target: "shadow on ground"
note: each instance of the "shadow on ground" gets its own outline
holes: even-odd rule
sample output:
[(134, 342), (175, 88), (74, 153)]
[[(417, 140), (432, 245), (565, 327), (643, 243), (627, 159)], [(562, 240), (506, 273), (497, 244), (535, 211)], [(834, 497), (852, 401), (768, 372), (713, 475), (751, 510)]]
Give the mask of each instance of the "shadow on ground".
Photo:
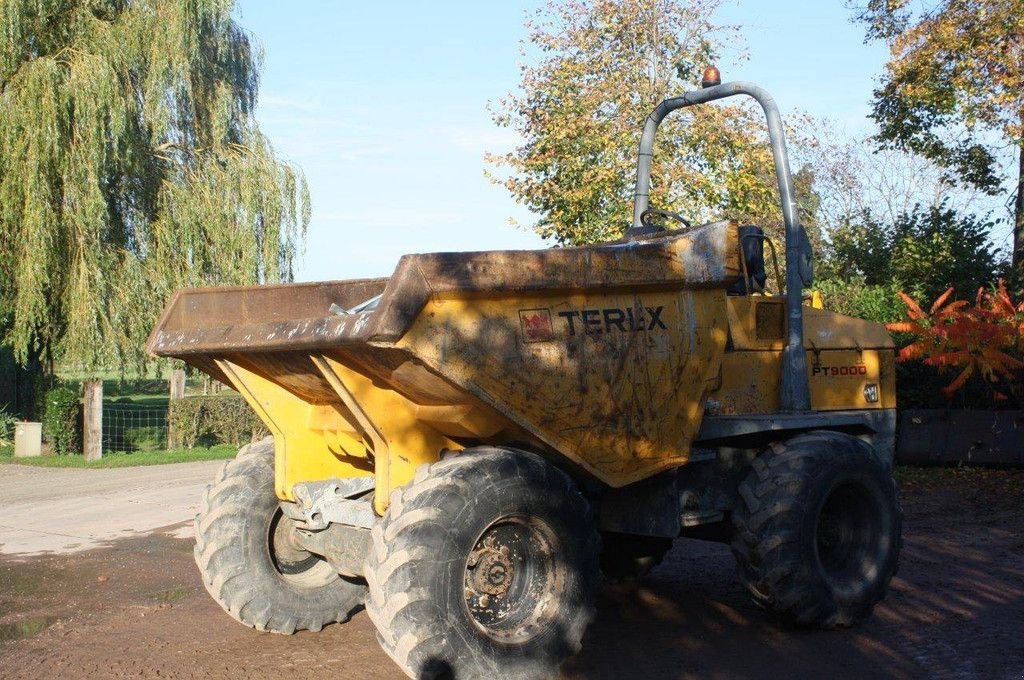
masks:
[[(827, 632), (795, 629), (775, 624), (750, 603), (735, 578), (733, 560), (724, 546), (680, 540), (662, 566), (641, 584), (607, 586), (601, 593), (598, 616), (585, 638), (583, 652), (564, 666), (565, 679), (648, 679), (721, 678), (777, 680), (781, 678), (969, 678), (1005, 680), (1024, 677), (1024, 482), (1024, 473), (1009, 473), (1019, 482), (1008, 488), (940, 487), (910, 484), (905, 493), (907, 513), (904, 559), (890, 595), (872, 619), (853, 629)], [(103, 678), (166, 677), (395, 679), (404, 678), (378, 647), (365, 612), (343, 625), (289, 637), (256, 633), (232, 621), (205, 593), (192, 562), (190, 541), (173, 538), (173, 528), (149, 536), (125, 538), (86, 552), (18, 560), (0, 556), (0, 632), (0, 678), (82, 677)]]
[(885, 603), (877, 608), (875, 617), (852, 629), (829, 631), (800, 629), (774, 622), (750, 602), (732, 574), (733, 562), (725, 547), (678, 541), (669, 560), (641, 585), (607, 587), (602, 596), (599, 616), (585, 640), (583, 653), (565, 665), (565, 677), (576, 679), (644, 678), (649, 680), (692, 678), (770, 679), (785, 678), (1024, 678), (1024, 567), (1024, 554), (988, 550), (989, 540), (984, 547), (970, 547), (967, 535), (936, 540), (910, 535), (902, 568)]

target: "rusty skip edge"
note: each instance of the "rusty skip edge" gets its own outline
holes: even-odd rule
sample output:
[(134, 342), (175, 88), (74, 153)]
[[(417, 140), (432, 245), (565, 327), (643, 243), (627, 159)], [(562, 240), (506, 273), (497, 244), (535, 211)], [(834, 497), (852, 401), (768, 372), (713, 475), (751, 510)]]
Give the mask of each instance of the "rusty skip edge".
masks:
[[(705, 225), (680, 235), (675, 233), (593, 246), (526, 251), (496, 251), (403, 255), (390, 278), (241, 287), (185, 289), (174, 295), (147, 341), (146, 350), (154, 356), (173, 357), (231, 352), (265, 352), (321, 349), (353, 344), (397, 342), (406, 332), (429, 299), (448, 297), (551, 295), (561, 293), (632, 291), (672, 288), (715, 288), (728, 286), (740, 276), (735, 220)], [(330, 311), (332, 303), (348, 309), (377, 295), (382, 296), (374, 311), (337, 314)]]

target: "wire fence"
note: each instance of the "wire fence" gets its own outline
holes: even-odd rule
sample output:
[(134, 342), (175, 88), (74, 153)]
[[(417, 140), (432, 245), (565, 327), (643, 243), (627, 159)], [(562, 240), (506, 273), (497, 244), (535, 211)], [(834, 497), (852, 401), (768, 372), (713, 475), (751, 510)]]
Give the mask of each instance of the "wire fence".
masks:
[[(194, 375), (186, 378), (177, 401), (170, 388), (176, 372), (167, 371), (168, 375), (126, 378), (113, 372), (72, 366), (61, 368), (61, 384), (79, 394), (76, 449), (81, 451), (84, 440), (83, 402), (81, 398), (86, 380), (101, 379), (103, 383), (101, 446), (103, 452), (120, 453), (157, 452), (200, 445), (207, 446), (223, 443), (237, 444), (242, 431), (249, 438), (263, 432), (262, 426), (256, 427), (249, 421), (259, 422), (237, 394), (207, 376)], [(182, 403), (200, 396), (213, 399), (202, 414), (196, 414), (195, 432), (183, 427), (182, 418), (171, 419), (172, 403)], [(237, 408), (233, 401), (241, 402), (242, 408)], [(0, 374), (0, 388), (3, 381)]]
[(154, 451), (167, 448), (168, 438), (168, 407), (166, 403), (152, 404), (105, 402), (103, 406), (102, 423), (102, 446), (105, 451), (135, 452)]

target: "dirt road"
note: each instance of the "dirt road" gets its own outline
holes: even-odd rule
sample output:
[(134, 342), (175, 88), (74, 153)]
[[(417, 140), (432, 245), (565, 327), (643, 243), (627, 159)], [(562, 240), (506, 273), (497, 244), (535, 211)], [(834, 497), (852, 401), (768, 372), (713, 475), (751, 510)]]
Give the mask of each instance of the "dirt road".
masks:
[(112, 469), (59, 469), (12, 465), (0, 465), (0, 555), (29, 556), (52, 552), (81, 551), (127, 535), (138, 534), (181, 522), (194, 516), (201, 493), (223, 461)]
[[(1019, 680), (1024, 677), (1024, 472), (945, 471), (902, 473), (906, 518), (904, 559), (890, 596), (871, 620), (854, 629), (830, 632), (799, 630), (776, 625), (749, 603), (734, 575), (733, 560), (724, 546), (679, 540), (668, 560), (641, 585), (605, 587), (597, 619), (585, 638), (583, 652), (564, 667), (564, 679), (825, 678), (929, 678)], [(28, 558), (0, 557), (0, 641), (0, 678), (184, 678), (395, 679), (402, 677), (379, 649), (365, 612), (343, 625), (289, 637), (260, 634), (240, 626), (219, 610), (202, 588), (191, 559), (191, 541), (172, 537), (178, 526), (146, 535), (133, 535), (81, 552)]]

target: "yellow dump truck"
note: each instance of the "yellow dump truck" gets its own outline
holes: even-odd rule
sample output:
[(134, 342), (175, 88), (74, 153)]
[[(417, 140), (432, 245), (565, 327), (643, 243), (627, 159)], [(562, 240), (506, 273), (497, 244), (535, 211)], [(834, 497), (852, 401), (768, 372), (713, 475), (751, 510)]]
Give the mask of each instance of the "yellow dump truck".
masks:
[[(657, 563), (678, 535), (731, 542), (740, 578), (758, 604), (799, 625), (846, 626), (863, 618), (883, 596), (899, 561), (901, 513), (891, 472), (895, 419), (894, 350), (884, 327), (806, 305), (803, 292), (811, 286), (810, 245), (797, 217), (781, 121), (773, 99), (753, 83), (719, 83), (712, 71), (701, 89), (664, 102), (648, 118), (640, 146), (633, 224), (621, 240), (584, 248), (405, 255), (390, 278), (180, 291), (169, 304), (147, 344), (152, 354), (181, 359), (238, 390), (271, 430), (273, 439), (244, 448), (209, 487), (196, 520), (196, 559), (209, 592), (236, 620), (261, 630), (289, 633), (345, 620), (364, 603), (384, 649), (410, 677), (549, 678), (579, 648), (601, 576), (638, 577)], [(650, 163), (657, 124), (675, 109), (741, 94), (756, 98), (766, 113), (786, 227), (784, 280), (771, 285), (762, 230), (728, 220), (692, 227), (681, 217), (649, 206)]]

